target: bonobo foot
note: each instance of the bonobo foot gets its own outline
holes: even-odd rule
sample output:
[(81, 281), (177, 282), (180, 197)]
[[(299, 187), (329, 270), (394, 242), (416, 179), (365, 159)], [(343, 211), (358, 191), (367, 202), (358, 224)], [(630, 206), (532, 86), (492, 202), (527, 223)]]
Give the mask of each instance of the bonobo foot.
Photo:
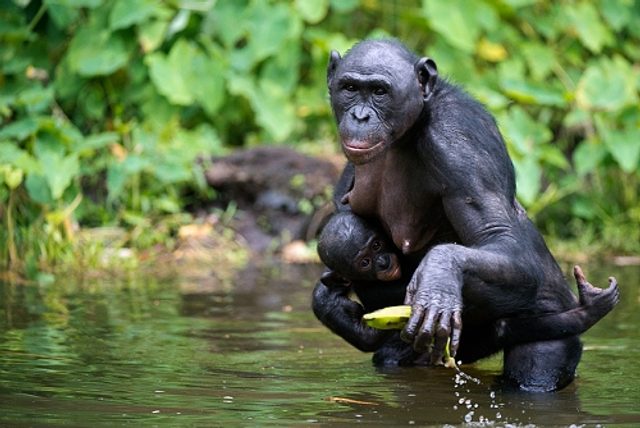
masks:
[(598, 288), (588, 282), (580, 267), (576, 265), (574, 268), (574, 275), (577, 284), (580, 304), (584, 309), (587, 316), (586, 321), (590, 322), (589, 327), (610, 312), (620, 299), (620, 295), (616, 279), (613, 277), (609, 277), (609, 287), (605, 289)]

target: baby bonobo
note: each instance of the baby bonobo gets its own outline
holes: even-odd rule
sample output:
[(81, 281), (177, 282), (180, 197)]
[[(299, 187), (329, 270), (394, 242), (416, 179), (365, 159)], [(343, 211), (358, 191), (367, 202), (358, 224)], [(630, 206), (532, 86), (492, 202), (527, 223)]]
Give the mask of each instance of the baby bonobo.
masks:
[[(350, 292), (354, 292), (362, 304), (352, 301), (338, 318), (334, 312), (332, 319), (339, 321), (327, 327), (363, 351), (376, 351), (390, 336), (389, 332), (376, 330), (361, 324), (362, 315), (382, 307), (402, 304), (407, 285), (413, 273), (411, 268), (403, 269), (400, 264), (401, 259), (395, 247), (376, 225), (350, 212), (341, 212), (333, 216), (324, 228), (319, 238), (318, 252), (322, 261), (330, 270), (322, 276), (321, 281), (335, 292), (335, 299), (347, 299)], [(483, 343), (476, 346), (501, 347), (523, 343), (562, 338), (583, 333), (609, 312), (618, 301), (618, 293), (606, 293), (587, 282), (580, 268), (575, 266), (574, 274), (578, 287), (580, 305), (568, 311), (525, 317), (502, 318), (493, 323), (492, 344)], [(330, 320), (316, 313), (325, 324)]]

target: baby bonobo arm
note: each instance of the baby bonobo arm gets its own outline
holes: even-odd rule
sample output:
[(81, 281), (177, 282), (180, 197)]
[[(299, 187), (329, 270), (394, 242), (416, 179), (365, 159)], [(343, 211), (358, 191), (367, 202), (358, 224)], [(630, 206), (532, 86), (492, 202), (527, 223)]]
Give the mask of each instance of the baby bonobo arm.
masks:
[(580, 306), (564, 312), (539, 315), (534, 317), (512, 318), (501, 319), (496, 322), (496, 340), (505, 347), (517, 344), (539, 341), (559, 339), (583, 333), (612, 310), (619, 300), (619, 290), (615, 278), (609, 277), (609, 288), (602, 289), (594, 286), (587, 281), (580, 267), (575, 265), (574, 274), (578, 289)]
[(361, 351), (368, 352), (376, 351), (392, 334), (388, 331), (384, 331), (371, 328), (362, 323), (362, 317), (365, 312), (363, 306), (347, 297), (351, 291), (351, 287), (333, 280), (336, 276), (325, 274), (315, 287), (312, 300), (312, 308), (317, 318), (333, 332)]

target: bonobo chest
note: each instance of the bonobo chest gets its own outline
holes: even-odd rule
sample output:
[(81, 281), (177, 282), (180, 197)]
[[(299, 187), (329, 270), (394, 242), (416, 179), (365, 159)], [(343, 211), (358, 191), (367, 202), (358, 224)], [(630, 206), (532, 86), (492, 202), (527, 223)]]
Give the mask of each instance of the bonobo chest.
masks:
[(355, 167), (355, 181), (349, 197), (351, 208), (358, 215), (378, 218), (396, 246), (406, 254), (414, 253), (424, 248), (433, 237), (442, 219), (442, 211), (440, 201), (436, 194), (427, 187), (428, 173), (416, 153), (399, 151), (392, 149), (373, 161)]

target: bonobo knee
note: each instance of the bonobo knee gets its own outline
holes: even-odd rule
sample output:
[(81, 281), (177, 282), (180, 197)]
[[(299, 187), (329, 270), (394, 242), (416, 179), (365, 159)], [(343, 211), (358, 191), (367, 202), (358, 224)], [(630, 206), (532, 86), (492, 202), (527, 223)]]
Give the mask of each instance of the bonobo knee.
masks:
[(464, 247), (454, 244), (441, 244), (430, 249), (425, 258), (427, 263), (450, 268), (461, 266), (462, 262)]

